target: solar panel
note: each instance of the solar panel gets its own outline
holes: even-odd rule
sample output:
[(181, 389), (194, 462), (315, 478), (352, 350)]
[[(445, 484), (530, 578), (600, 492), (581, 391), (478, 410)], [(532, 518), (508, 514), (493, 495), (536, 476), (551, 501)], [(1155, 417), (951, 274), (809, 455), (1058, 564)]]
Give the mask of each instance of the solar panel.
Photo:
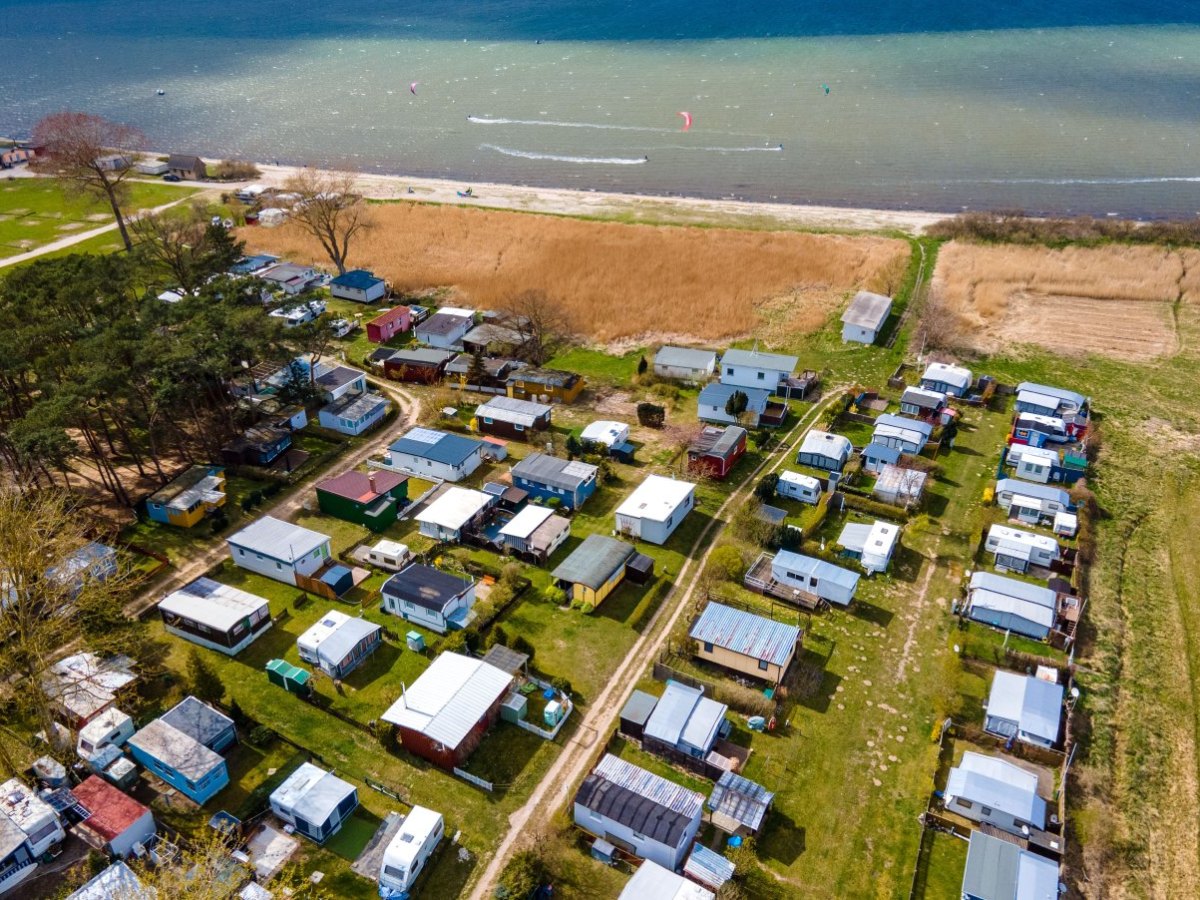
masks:
[(435, 430), (417, 427), (419, 428), (414, 428), (404, 435), (406, 439), (421, 443), (430, 444), (436, 444), (443, 438), (443, 433)]

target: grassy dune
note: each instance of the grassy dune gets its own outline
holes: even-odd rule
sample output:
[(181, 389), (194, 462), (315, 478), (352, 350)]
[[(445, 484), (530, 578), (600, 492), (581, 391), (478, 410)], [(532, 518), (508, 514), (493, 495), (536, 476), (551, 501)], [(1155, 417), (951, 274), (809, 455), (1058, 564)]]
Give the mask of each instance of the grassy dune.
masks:
[[(492, 307), (526, 290), (540, 290), (560, 301), (576, 330), (595, 341), (606, 342), (646, 335), (683, 335), (699, 340), (725, 339), (754, 332), (763, 305), (782, 311), (780, 336), (815, 332), (848, 291), (864, 287), (884, 289), (899, 282), (909, 257), (908, 243), (891, 238), (630, 225), (518, 213), (401, 203), (375, 206), (376, 228), (363, 237), (353, 252), (353, 264), (370, 267), (404, 291), (452, 285), (463, 302)], [(324, 258), (314, 240), (293, 227), (243, 232), (251, 248), (319, 262)]]

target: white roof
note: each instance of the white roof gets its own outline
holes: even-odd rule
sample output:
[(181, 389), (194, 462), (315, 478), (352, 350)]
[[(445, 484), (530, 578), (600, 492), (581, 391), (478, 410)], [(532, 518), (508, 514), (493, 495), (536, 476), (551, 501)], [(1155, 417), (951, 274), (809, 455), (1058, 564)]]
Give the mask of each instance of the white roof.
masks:
[(866, 291), (859, 291), (855, 296), (842, 316), (841, 322), (873, 330), (878, 330), (887, 318), (892, 305), (892, 298), (879, 294)]
[(297, 645), (310, 652), (316, 653), (321, 643), (331, 636), (337, 629), (350, 620), (350, 616), (343, 612), (336, 610), (331, 610), (297, 638)]
[(270, 516), (264, 516), (227, 538), (227, 543), (289, 563), (293, 563), (330, 542), (329, 536)]
[(390, 865), (406, 871), (411, 867), (428, 836), (435, 831), (443, 819), (441, 813), (419, 806), (414, 806), (404, 820), (384, 851), (381, 865)]
[(681, 876), (650, 860), (646, 860), (641, 864), (620, 894), (618, 900), (714, 900), (715, 896), (712, 891)]
[(553, 510), (544, 507), (529, 505), (522, 510), (500, 530), (499, 534), (520, 539), (528, 538), (537, 528), (553, 515)]
[(873, 439), (877, 440), (882, 437), (895, 437), (922, 448), (926, 445), (926, 435), (918, 429), (900, 426), (890, 423), (876, 423), (873, 432)]
[(1052, 742), (1057, 741), (1063, 695), (1063, 686), (1033, 677), (1005, 671), (997, 671), (994, 677), (986, 708), (987, 716), (1017, 722), (1020, 730)]
[(315, 824), (324, 823), (343, 800), (355, 790), (354, 786), (307, 761), (296, 769), (270, 796), (271, 802), (293, 815)]
[(1049, 463), (1057, 463), (1060, 459), (1059, 453), (1047, 447), (1042, 448), (1025, 445), (1013, 445), (1009, 450), (1008, 456), (1011, 463), (1028, 459), (1039, 459)]
[(940, 362), (935, 362), (928, 365), (921, 379), (946, 383), (964, 389), (969, 387), (972, 379), (972, 374), (969, 369)]
[(117, 691), (137, 679), (128, 666), (130, 661), (125, 657), (103, 660), (88, 651), (66, 657), (50, 667), (42, 682), (43, 689), (47, 695), (80, 718), (89, 718), (99, 710), (112, 702)]
[(899, 535), (899, 525), (876, 520), (870, 525), (863, 523), (850, 523), (845, 525), (838, 539), (838, 543), (850, 550), (875, 555), (889, 555)]
[(1064, 510), (1060, 510), (1055, 514), (1054, 525), (1055, 528), (1062, 527), (1066, 527), (1073, 530), (1078, 526), (1078, 517), (1075, 513), (1071, 513)]
[(786, 470), (779, 474), (779, 481), (781, 482), (794, 484), (812, 490), (819, 490), (821, 487), (821, 481), (815, 477)]
[(382, 539), (371, 548), (372, 552), (389, 557), (396, 558), (402, 558), (408, 555), (409, 549), (406, 544), (386, 539)]
[(435, 312), (437, 313), (462, 317), (473, 318), (475, 314), (474, 310), (466, 308), (444, 306), (436, 309)]
[(1059, 417), (1029, 412), (1020, 412), (1017, 414), (1018, 422), (1027, 422), (1035, 424), (1040, 424), (1048, 426), (1058, 431), (1065, 430), (1066, 426), (1065, 420)]
[(238, 623), (258, 610), (269, 605), (266, 599), (232, 586), (226, 585), (206, 577), (201, 577), (168, 595), (158, 605), (159, 611), (179, 616), (212, 628), (220, 632), (228, 632)]
[(852, 590), (856, 587), (860, 578), (859, 574), (821, 559), (786, 550), (782, 550), (777, 553), (772, 562), (772, 568), (778, 567), (784, 570), (809, 577), (815, 577), (822, 581), (837, 585)]
[(150, 900), (155, 896), (150, 890), (143, 887), (136, 876), (124, 861), (117, 860), (77, 890), (68, 896), (67, 900), (127, 900)]
[(619, 507), (615, 514), (656, 521), (665, 521), (694, 492), (695, 484), (657, 475), (649, 475)]
[(132, 718), (127, 714), (114, 707), (107, 710), (84, 726), (79, 732), (79, 739), (95, 745), (111, 731), (119, 728), (127, 722), (131, 722)]
[(1050, 628), (1054, 625), (1055, 612), (1053, 608), (1048, 608), (1031, 601), (986, 589), (978, 589), (971, 592), (970, 605), (972, 609), (983, 609), (1013, 615), (1046, 628)]
[(415, 517), (419, 523), (431, 523), (445, 529), (457, 531), (463, 527), (468, 521), (491, 503), (493, 499), (488, 495), (476, 490), (452, 486), (437, 498)]
[(988, 530), (988, 542), (996, 541), (1001, 548), (1011, 548), (1015, 550), (1026, 548), (1033, 549), (1040, 549), (1051, 553), (1057, 558), (1059, 550), (1058, 542), (1052, 537), (1014, 528), (1001, 524), (994, 524)]
[(13, 778), (0, 785), (0, 812), (27, 834), (32, 834), (49, 818), (57, 820), (57, 815), (52, 807), (38, 796), (34, 790), (17, 778)]
[(1020, 403), (1026, 403), (1053, 410), (1057, 410), (1061, 402), (1060, 398), (1033, 390), (1025, 389), (1018, 391), (1017, 400)]
[(401, 727), (418, 731), (448, 747), (457, 747), (496, 700), (509, 690), (512, 677), (500, 669), (480, 660), (450, 652), (443, 652), (382, 716), (383, 720)]
[(811, 430), (806, 435), (798, 452), (800, 454), (815, 454), (838, 458), (849, 455), (852, 449), (852, 445), (849, 439), (844, 436), (817, 430)]
[(552, 407), (544, 404), (499, 395), (476, 407), (476, 416), (527, 427), (531, 427), (542, 417), (552, 412)]
[(960, 797), (1006, 813), (1039, 828), (1044, 828), (1046, 804), (1038, 795), (1038, 775), (1001, 758), (966, 750), (959, 765), (951, 769), (946, 787), (947, 805), (952, 797)]
[(876, 480), (876, 488), (894, 492), (900, 495), (916, 498), (922, 493), (927, 477), (927, 473), (914, 469), (908, 469), (889, 463), (882, 468)]
[(629, 426), (621, 422), (605, 420), (599, 420), (589, 424), (581, 431), (581, 441), (600, 443), (610, 447), (628, 439), (629, 431)]

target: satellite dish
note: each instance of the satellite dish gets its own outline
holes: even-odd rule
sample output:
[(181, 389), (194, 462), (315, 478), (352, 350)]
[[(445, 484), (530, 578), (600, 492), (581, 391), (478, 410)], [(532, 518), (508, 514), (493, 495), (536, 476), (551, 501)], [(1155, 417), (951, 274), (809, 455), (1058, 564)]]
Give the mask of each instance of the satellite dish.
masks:
[(1080, 695), (1080, 691), (1077, 687), (1073, 686), (1070, 690), (1070, 694), (1073, 699), (1078, 699)]

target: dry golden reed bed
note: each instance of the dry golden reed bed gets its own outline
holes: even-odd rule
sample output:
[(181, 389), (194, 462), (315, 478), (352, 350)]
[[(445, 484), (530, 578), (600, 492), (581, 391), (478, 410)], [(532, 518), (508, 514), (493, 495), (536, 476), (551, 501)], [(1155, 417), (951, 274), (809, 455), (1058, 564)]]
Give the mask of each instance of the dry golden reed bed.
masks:
[(955, 331), (962, 346), (988, 353), (1015, 343), (1035, 344), (1058, 352), (1095, 353), (1126, 359), (1147, 359), (1175, 352), (1179, 345), (1171, 306), (1176, 302), (1194, 303), (1200, 296), (1200, 251), (1168, 249), (1150, 246), (1114, 245), (1093, 248), (1073, 247), (1057, 250), (1036, 246), (971, 244), (954, 241), (941, 247), (932, 292), (958, 320)]
[[(457, 300), (484, 308), (502, 306), (506, 300), (528, 290), (540, 290), (561, 303), (577, 332), (601, 343), (664, 335), (699, 341), (726, 339), (754, 333), (761, 305), (770, 311), (773, 333), (768, 340), (787, 332), (815, 332), (850, 291), (865, 287), (879, 290), (898, 284), (909, 255), (907, 242), (888, 238), (620, 224), (499, 211), (400, 203), (377, 206), (373, 211), (375, 227), (352, 247), (351, 264), (372, 269), (402, 291), (451, 286)], [(301, 262), (324, 262), (317, 243), (292, 226), (248, 229), (241, 233), (252, 249), (274, 253)]]

